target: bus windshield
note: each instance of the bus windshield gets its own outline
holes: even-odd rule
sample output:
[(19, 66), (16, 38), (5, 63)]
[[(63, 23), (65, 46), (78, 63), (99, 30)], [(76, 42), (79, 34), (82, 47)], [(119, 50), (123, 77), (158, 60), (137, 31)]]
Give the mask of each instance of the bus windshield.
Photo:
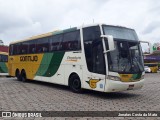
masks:
[(105, 34), (107, 35), (111, 35), (114, 37), (112, 38), (119, 39), (123, 39), (127, 40), (138, 41), (138, 37), (135, 31), (136, 30), (121, 27), (110, 26), (104, 25), (103, 28)]
[[(143, 72), (144, 70), (143, 66), (142, 53), (140, 45), (138, 41), (138, 38), (134, 30), (129, 29), (125, 28), (123, 28), (117, 27), (119, 28), (113, 27), (113, 29), (112, 31), (110, 26), (108, 31), (107, 29), (108, 29), (106, 25), (104, 28), (105, 35), (112, 35), (114, 38), (116, 49), (113, 51), (107, 53), (108, 59), (108, 67), (109, 71), (113, 72), (117, 72), (122, 74), (126, 73), (133, 74)], [(122, 28), (122, 32), (121, 30)], [(107, 49), (107, 46), (106, 47)]]
[(8, 62), (8, 55), (4, 55), (0, 54), (0, 62)]

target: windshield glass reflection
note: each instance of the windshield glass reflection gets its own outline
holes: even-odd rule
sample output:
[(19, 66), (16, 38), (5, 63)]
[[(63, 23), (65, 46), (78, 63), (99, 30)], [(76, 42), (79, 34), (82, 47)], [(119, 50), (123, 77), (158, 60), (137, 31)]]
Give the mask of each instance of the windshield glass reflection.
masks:
[(119, 40), (115, 40), (115, 44), (116, 48), (115, 50), (108, 53), (108, 62), (109, 70), (114, 72), (125, 73), (137, 73), (142, 72), (144, 71), (143, 66), (142, 56), (140, 51), (141, 51), (139, 43), (137, 41), (135, 42), (131, 42)]

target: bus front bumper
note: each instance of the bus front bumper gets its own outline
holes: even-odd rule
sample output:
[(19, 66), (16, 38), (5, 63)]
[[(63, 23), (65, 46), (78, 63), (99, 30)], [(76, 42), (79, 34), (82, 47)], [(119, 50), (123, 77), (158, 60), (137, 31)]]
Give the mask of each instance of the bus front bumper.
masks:
[(141, 81), (133, 82), (125, 82), (110, 80), (106, 80), (106, 83), (105, 92), (115, 92), (128, 90), (132, 90), (141, 89), (143, 87), (144, 83), (144, 79), (139, 80)]

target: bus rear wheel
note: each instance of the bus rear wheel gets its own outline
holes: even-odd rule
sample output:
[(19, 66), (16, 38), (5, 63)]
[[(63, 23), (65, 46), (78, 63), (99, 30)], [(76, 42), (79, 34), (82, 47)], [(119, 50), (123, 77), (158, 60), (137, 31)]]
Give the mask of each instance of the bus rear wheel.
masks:
[(23, 70), (22, 69), (21, 76), (21, 80), (22, 82), (26, 82), (27, 81), (26, 72)]
[(82, 91), (81, 86), (81, 82), (79, 76), (75, 74), (71, 75), (71, 76), (69, 80), (69, 86), (72, 91), (76, 93), (81, 93)]
[(21, 81), (21, 75), (18, 69), (17, 68), (15, 75), (18, 81)]

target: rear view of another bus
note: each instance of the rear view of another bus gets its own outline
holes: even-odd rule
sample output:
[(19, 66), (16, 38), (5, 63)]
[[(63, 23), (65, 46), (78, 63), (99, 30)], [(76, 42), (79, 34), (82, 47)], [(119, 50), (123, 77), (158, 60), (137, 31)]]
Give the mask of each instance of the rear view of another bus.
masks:
[(6, 52), (0, 52), (0, 76), (8, 76), (9, 75), (8, 72), (8, 53)]
[(158, 69), (158, 63), (145, 63), (144, 66), (148, 66), (150, 68), (150, 72), (153, 73), (157, 73)]

